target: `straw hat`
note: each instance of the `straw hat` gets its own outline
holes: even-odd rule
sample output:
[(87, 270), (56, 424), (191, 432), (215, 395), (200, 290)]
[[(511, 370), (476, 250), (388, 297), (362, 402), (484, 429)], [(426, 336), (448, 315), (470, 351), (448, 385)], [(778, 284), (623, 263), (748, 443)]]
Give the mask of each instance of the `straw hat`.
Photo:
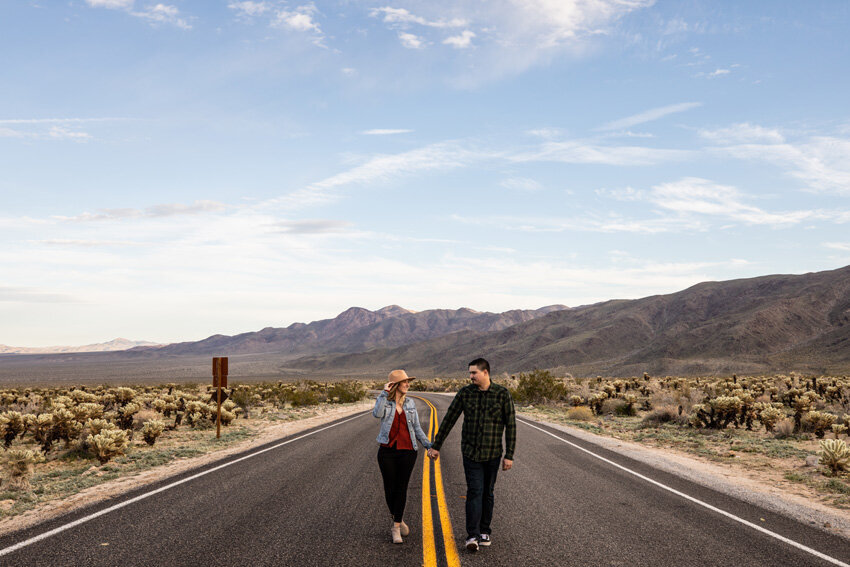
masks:
[(415, 380), (415, 377), (409, 377), (404, 370), (394, 370), (389, 373), (389, 378), (388, 383), (391, 385), (404, 381), (408, 381)]

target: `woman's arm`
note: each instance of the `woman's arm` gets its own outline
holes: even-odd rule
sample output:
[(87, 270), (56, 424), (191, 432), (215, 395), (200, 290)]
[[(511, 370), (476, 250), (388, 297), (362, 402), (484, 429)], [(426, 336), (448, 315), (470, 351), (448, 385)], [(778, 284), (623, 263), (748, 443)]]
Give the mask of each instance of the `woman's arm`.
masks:
[(421, 427), (420, 421), (417, 410), (414, 407), (414, 430), (416, 438), (418, 439), (425, 449), (430, 449), (432, 445), (426, 434)]
[(377, 399), (374, 407), (372, 412), (374, 417), (379, 418), (384, 418), (385, 409), (388, 399), (386, 390), (383, 390), (379, 395)]

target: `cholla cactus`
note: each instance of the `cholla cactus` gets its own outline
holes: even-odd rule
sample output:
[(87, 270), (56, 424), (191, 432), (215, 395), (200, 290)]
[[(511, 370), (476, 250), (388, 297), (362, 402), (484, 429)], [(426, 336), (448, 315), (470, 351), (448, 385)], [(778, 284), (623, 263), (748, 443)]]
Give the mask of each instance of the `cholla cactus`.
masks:
[(588, 404), (591, 409), (595, 415), (601, 414), (603, 402), (608, 398), (608, 395), (604, 393), (598, 393), (593, 395), (588, 398)]
[(5, 468), (8, 474), (10, 487), (25, 490), (30, 489), (29, 479), (33, 473), (35, 464), (43, 461), (44, 457), (31, 450), (17, 449), (7, 451), (4, 461)]
[(102, 417), (105, 409), (103, 404), (86, 402), (70, 408), (72, 413), (77, 421), (84, 422), (88, 419), (98, 418)]
[(736, 420), (739, 411), (743, 404), (739, 397), (733, 396), (720, 396), (711, 399), (706, 403), (693, 406), (690, 421), (691, 425), (695, 427), (703, 427), (713, 429), (724, 429), (731, 423)]
[(131, 388), (124, 387), (120, 387), (112, 391), (115, 401), (120, 405), (126, 405), (132, 401), (136, 394), (135, 390)]
[(821, 449), (819, 452), (820, 458), (820, 462), (829, 468), (833, 475), (841, 471), (846, 470), (850, 462), (850, 449), (844, 441), (835, 439), (823, 440), (820, 443)]
[(23, 416), (20, 412), (10, 411), (0, 414), (0, 434), (3, 438), (5, 448), (9, 448), (16, 437), (23, 436), (26, 429)]
[(811, 429), (817, 438), (823, 438), (826, 430), (830, 428), (834, 424), (836, 417), (830, 413), (817, 411), (811, 411), (806, 413), (803, 419), (803, 423), (806, 427), (806, 429)]
[(36, 416), (32, 415), (28, 425), (28, 429), (33, 432), (34, 439), (41, 445), (42, 453), (47, 453), (55, 440), (53, 425), (53, 414), (47, 413), (43, 413)]
[(848, 430), (847, 426), (842, 423), (840, 424), (833, 424), (831, 428), (836, 440), (842, 434), (847, 433)]
[(129, 402), (120, 409), (118, 421), (119, 427), (123, 429), (131, 429), (133, 425), (133, 416), (140, 411), (141, 407), (138, 403)]
[(779, 421), (784, 415), (783, 411), (775, 406), (770, 404), (764, 404), (760, 403), (755, 405), (755, 409), (757, 413), (759, 421), (761, 422), (767, 432), (772, 432)]
[(104, 429), (99, 434), (90, 436), (88, 439), (90, 450), (102, 465), (115, 456), (122, 454), (129, 441), (126, 431), (119, 429)]
[(578, 406), (582, 404), (583, 402), (582, 397), (577, 395), (574, 395), (570, 396), (569, 401), (572, 406)]
[(142, 434), (145, 441), (148, 445), (153, 446), (156, 440), (162, 433), (165, 426), (164, 422), (157, 420), (149, 420), (143, 424)]
[(87, 421), (85, 425), (91, 435), (96, 435), (105, 429), (113, 429), (117, 427), (115, 425), (105, 420), (106, 419), (95, 418)]

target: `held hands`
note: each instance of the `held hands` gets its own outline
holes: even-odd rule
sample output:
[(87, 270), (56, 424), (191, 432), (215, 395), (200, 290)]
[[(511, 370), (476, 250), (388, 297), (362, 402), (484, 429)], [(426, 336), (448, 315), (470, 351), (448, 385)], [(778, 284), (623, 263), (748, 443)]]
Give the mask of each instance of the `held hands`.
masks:
[(439, 451), (434, 449), (428, 449), (427, 453), (428, 457), (432, 459), (433, 460), (437, 460), (439, 457)]
[(503, 459), (503, 465), (502, 467), (503, 471), (507, 471), (511, 469), (512, 467), (513, 461), (508, 459)]

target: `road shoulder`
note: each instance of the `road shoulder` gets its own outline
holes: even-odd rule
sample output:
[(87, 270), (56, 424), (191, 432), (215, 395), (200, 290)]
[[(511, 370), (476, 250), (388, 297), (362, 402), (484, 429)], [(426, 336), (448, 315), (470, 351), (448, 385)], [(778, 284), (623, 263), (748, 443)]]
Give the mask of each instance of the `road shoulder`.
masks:
[(561, 431), (579, 439), (697, 484), (736, 498), (850, 540), (850, 511), (835, 510), (800, 496), (789, 493), (774, 485), (766, 484), (738, 474), (732, 469), (699, 460), (679, 453), (646, 446), (633, 442), (597, 435), (575, 427), (543, 421), (519, 411), (517, 417)]

